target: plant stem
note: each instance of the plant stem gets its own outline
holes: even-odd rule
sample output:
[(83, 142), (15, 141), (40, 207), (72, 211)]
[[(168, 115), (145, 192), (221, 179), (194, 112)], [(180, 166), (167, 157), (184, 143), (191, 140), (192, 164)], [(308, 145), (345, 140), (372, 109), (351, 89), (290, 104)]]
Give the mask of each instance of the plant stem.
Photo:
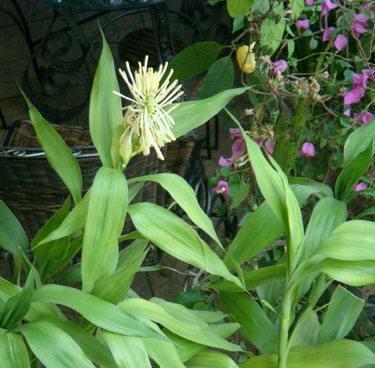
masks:
[(292, 301), (292, 294), (291, 290), (287, 284), (285, 294), (282, 302), (281, 313), (281, 320), (279, 334), (279, 340), (278, 363), (278, 368), (287, 368), (287, 362), (289, 350), (288, 342), (289, 336), (290, 316)]

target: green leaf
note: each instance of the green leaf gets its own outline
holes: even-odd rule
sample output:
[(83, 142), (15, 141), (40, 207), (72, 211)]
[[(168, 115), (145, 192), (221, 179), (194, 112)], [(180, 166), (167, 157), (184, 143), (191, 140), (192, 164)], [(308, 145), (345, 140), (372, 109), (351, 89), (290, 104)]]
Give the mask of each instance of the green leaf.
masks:
[[(289, 354), (287, 368), (361, 368), (366, 365), (374, 362), (375, 356), (369, 349), (359, 342), (348, 340), (337, 340), (325, 344), (313, 346), (299, 347), (292, 348)], [(242, 368), (277, 368), (277, 355), (262, 355), (250, 359), (239, 366)]]
[(174, 71), (173, 77), (182, 82), (193, 78), (208, 69), (209, 66), (215, 61), (222, 50), (223, 46), (216, 42), (210, 41), (202, 41), (194, 44), (186, 48), (177, 54), (170, 62), (170, 66)]
[(126, 180), (122, 172), (117, 170), (103, 167), (98, 172), (94, 180), (90, 196), (82, 248), (82, 286), (84, 291), (91, 291), (95, 285), (97, 281), (113, 273), (116, 269), (119, 255), (118, 246), (118, 239), (121, 234), (124, 224), (126, 215), (128, 200), (128, 193)]
[(375, 261), (343, 261), (335, 259), (326, 259), (314, 266), (311, 270), (313, 272), (323, 272), (330, 276), (333, 279), (351, 286), (359, 287), (362, 286), (375, 284)]
[(141, 181), (152, 181), (161, 185), (171, 196), (176, 202), (185, 212), (194, 224), (204, 231), (218, 244), (222, 247), (216, 233), (212, 222), (210, 219), (201, 208), (197, 200), (196, 194), (186, 180), (175, 174), (169, 173), (159, 173), (161, 174), (149, 175), (130, 179), (128, 182), (129, 184)]
[[(254, 270), (243, 273), (243, 280), (245, 284), (246, 290), (252, 290), (260, 286), (262, 286), (274, 281), (282, 281), (285, 277), (287, 268), (285, 263), (276, 265), (264, 267)], [(220, 291), (233, 292), (243, 292), (243, 290), (233, 283), (225, 280), (223, 280), (210, 285), (210, 287)]]
[(230, 293), (220, 293), (220, 298), (225, 311), (232, 316), (241, 326), (240, 333), (260, 350), (264, 354), (274, 353), (277, 349), (278, 334), (276, 328), (259, 305), (259, 304), (246, 294)]
[(241, 287), (241, 284), (235, 276), (231, 274), (219, 257), (213, 251), (186, 222), (171, 212), (159, 206), (149, 203), (138, 203), (129, 206), (129, 213), (136, 228), (142, 235), (163, 250), (178, 259), (182, 261), (195, 266), (212, 274), (220, 276), (232, 281)]
[(202, 85), (198, 94), (199, 98), (206, 98), (214, 95), (228, 89), (233, 88), (234, 82), (234, 66), (232, 60), (230, 56), (226, 56), (215, 61), (209, 68), (207, 74), (203, 80)]
[(334, 230), (332, 234), (325, 240), (317, 250), (317, 253), (331, 258), (350, 261), (367, 260), (375, 260), (375, 223), (369, 221), (359, 220), (352, 220), (354, 221), (349, 221), (342, 224)]
[(79, 290), (61, 285), (46, 285), (34, 291), (34, 300), (39, 301), (63, 305), (74, 310), (79, 313), (90, 322), (108, 331), (131, 336), (148, 337), (160, 337), (155, 332), (148, 327), (120, 309), (115, 305)]
[(227, 0), (227, 6), (228, 12), (231, 17), (234, 17), (242, 15), (246, 15), (248, 14), (253, 3), (253, 0)]
[(90, 360), (107, 368), (118, 368), (112, 356), (111, 352), (106, 345), (99, 341), (99, 339), (95, 337), (85, 330), (80, 327), (76, 323), (68, 321), (64, 321), (60, 319), (56, 318), (44, 318), (43, 320), (59, 328), (64, 331), (74, 339), (81, 348), (85, 354)]
[[(48, 236), (41, 240), (39, 242), (36, 246), (54, 241), (71, 235), (80, 230), (84, 228), (87, 216), (88, 211), (89, 201), (91, 190), (89, 190), (85, 195), (81, 201), (72, 209), (62, 222), (61, 225), (51, 232)], [(36, 239), (34, 239), (32, 244), (36, 243)]]
[(311, 179), (298, 177), (290, 177), (289, 180), (290, 185), (300, 204), (300, 205), (304, 204), (311, 195), (315, 195), (320, 198), (325, 197), (333, 197), (333, 192), (331, 188), (327, 185), (322, 183), (317, 182)]
[(46, 155), (47, 159), (52, 167), (60, 177), (69, 190), (76, 205), (81, 200), (82, 184), (82, 179), (80, 167), (71, 150), (53, 127), (39, 112), (32, 104), (24, 94), (25, 99), (28, 104), (30, 119), (38, 139)]
[(344, 338), (351, 330), (355, 324), (364, 306), (364, 301), (353, 294), (341, 286), (338, 286), (335, 290), (332, 296), (327, 310), (324, 316), (323, 322), (319, 332), (319, 342), (322, 343)]
[(293, 40), (289, 40), (287, 41), (288, 55), (288, 59), (289, 59), (293, 56), (295, 49), (295, 41)]
[(235, 97), (244, 93), (249, 88), (244, 87), (242, 88), (238, 88), (226, 90), (208, 98), (200, 100), (184, 102), (173, 104), (170, 107), (175, 109), (169, 115), (174, 119), (175, 123), (174, 127), (172, 129), (174, 136), (177, 138), (186, 134), (196, 128), (207, 122), (218, 113)]
[(291, 0), (289, 4), (292, 11), (292, 20), (297, 20), (303, 11), (304, 7), (304, 0)]
[(171, 368), (169, 367), (178, 368), (185, 368), (179, 357), (177, 352), (175, 346), (167, 341), (164, 341), (152, 339), (142, 339), (145, 346), (150, 357), (157, 363), (160, 368)]
[(346, 220), (347, 214), (346, 204), (331, 197), (327, 197), (321, 199), (314, 208), (309, 221), (306, 231), (303, 249), (304, 256), (307, 257), (314, 253), (320, 245), (332, 232), (336, 228)]
[(114, 91), (119, 92), (119, 86), (116, 74), (115, 67), (110, 48), (105, 39), (103, 32), (101, 32), (103, 45), (102, 51), (94, 79), (90, 97), (89, 118), (90, 132), (92, 140), (100, 156), (102, 162), (104, 166), (111, 167), (115, 163), (112, 163), (111, 151), (113, 138), (122, 120), (122, 109), (121, 98), (113, 93)]
[(343, 200), (348, 200), (350, 196), (353, 192), (353, 187), (358, 181), (366, 172), (371, 163), (372, 159), (372, 142), (368, 147), (351, 161), (345, 165), (342, 171), (337, 179), (335, 189), (336, 197)]
[(13, 333), (7, 332), (0, 332), (0, 348), (1, 366), (4, 368), (30, 368), (30, 363), (28, 355), (27, 349), (21, 335)]
[(107, 332), (103, 332), (102, 335), (109, 347), (119, 368), (136, 368), (140, 367), (145, 368), (151, 368), (151, 364), (149, 360), (147, 351), (141, 339), (136, 337), (130, 337), (111, 333)]
[(32, 351), (43, 364), (48, 368), (96, 368), (85, 355), (79, 346), (67, 333), (55, 326), (45, 321), (40, 321), (26, 324), (22, 326), (21, 331), (24, 335)]
[(208, 350), (199, 353), (192, 358), (186, 362), (186, 367), (189, 368), (238, 368), (237, 364), (228, 356), (220, 352)]
[(262, 23), (260, 33), (261, 31), (261, 45), (268, 50), (271, 55), (277, 50), (282, 40), (286, 24), (285, 20), (283, 18), (276, 23), (274, 19), (266, 18)]
[(190, 311), (181, 305), (167, 302), (160, 299), (154, 298), (149, 301), (138, 298), (132, 298), (124, 301), (119, 304), (120, 309), (139, 319), (147, 318), (163, 326), (174, 333), (184, 338), (200, 344), (230, 351), (238, 351), (240, 348), (217, 335), (212, 331), (207, 323), (199, 319)]
[(373, 142), (375, 135), (375, 121), (372, 121), (367, 124), (357, 129), (350, 134), (345, 143), (344, 150), (344, 165), (348, 164), (354, 160), (357, 156), (367, 149), (369, 145)]
[(1, 217), (0, 226), (0, 246), (9, 252), (15, 255), (20, 256), (20, 249), (26, 253), (28, 246), (28, 240), (26, 235), (21, 225), (17, 219), (4, 202), (0, 200), (0, 219)]
[(125, 297), (134, 278), (136, 273), (139, 269), (147, 253), (145, 250), (148, 241), (142, 239), (136, 240), (129, 246), (125, 248), (120, 257), (119, 266), (115, 272), (99, 280), (96, 284), (92, 292), (93, 295), (116, 304), (120, 302)]
[(308, 308), (299, 318), (293, 331), (290, 338), (289, 345), (291, 347), (300, 346), (315, 345), (318, 341), (318, 336), (320, 325), (317, 313), (310, 308)]

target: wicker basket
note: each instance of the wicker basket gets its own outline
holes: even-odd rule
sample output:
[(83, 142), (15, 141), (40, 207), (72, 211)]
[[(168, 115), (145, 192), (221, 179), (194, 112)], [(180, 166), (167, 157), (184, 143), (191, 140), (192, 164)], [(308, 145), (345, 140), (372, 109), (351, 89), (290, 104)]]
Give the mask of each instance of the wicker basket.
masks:
[[(17, 152), (17, 155), (4, 154), (0, 153), (0, 199), (6, 203), (20, 221), (30, 240), (52, 214), (58, 210), (69, 194), (65, 185), (49, 164), (44, 155), (36, 155), (32, 157), (19, 156), (19, 152), (32, 153), (36, 148), (40, 154), (40, 147), (32, 126), (28, 121), (16, 123), (9, 132), (3, 146)], [(138, 155), (131, 160), (125, 172), (128, 178), (161, 172), (169, 171), (184, 175), (184, 168), (190, 157), (194, 143), (191, 139), (183, 138), (169, 145), (166, 150), (166, 162), (160, 161), (153, 152), (148, 156)], [(58, 125), (56, 129), (73, 151), (77, 153), (76, 157), (80, 165), (83, 179), (83, 189), (85, 193), (90, 187), (97, 171), (101, 165), (100, 160), (91, 142), (88, 129), (80, 127), (64, 126)], [(164, 204), (167, 199), (165, 194), (156, 183), (149, 183), (142, 188), (134, 201), (147, 201), (155, 203)]]

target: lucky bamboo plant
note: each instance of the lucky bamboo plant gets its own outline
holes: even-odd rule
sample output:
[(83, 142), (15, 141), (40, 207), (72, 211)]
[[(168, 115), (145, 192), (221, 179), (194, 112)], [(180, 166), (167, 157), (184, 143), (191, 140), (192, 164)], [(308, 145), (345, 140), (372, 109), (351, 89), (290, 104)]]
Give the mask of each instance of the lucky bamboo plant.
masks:
[[(4, 203), (0, 201), (0, 244), (14, 258), (14, 274), (8, 279), (0, 278), (0, 351), (1, 367), (8, 368), (46, 367), (51, 368), (103, 367), (108, 368), (135, 368), (157, 366), (165, 368), (176, 367), (195, 367), (212, 362), (222, 367), (236, 366), (230, 357), (214, 350), (239, 351), (239, 347), (225, 339), (238, 329), (238, 324), (224, 322), (225, 315), (218, 311), (196, 311), (156, 298), (149, 300), (142, 299), (129, 288), (147, 253), (149, 238), (136, 235), (131, 245), (120, 251), (119, 243), (126, 239), (132, 239), (132, 235), (122, 233), (127, 215), (140, 229), (146, 218), (158, 219), (181, 228), (181, 233), (170, 233), (169, 238), (155, 241), (162, 249), (182, 260), (241, 285), (237, 277), (231, 273), (220, 258), (196, 234), (189, 226), (170, 212), (151, 203), (131, 203), (144, 181), (155, 181), (165, 189), (196, 225), (218, 241), (212, 224), (197, 202), (194, 192), (182, 178), (171, 174), (159, 174), (126, 180), (123, 169), (131, 158), (139, 152), (149, 153), (151, 147), (157, 150), (159, 158), (163, 158), (160, 147), (208, 120), (224, 107), (233, 96), (243, 93), (244, 89), (229, 90), (206, 100), (171, 104), (181, 94), (177, 82), (170, 82), (171, 72), (167, 75), (167, 64), (155, 71), (144, 63), (134, 75), (128, 67), (127, 73), (120, 71), (130, 90), (130, 95), (120, 95), (118, 82), (110, 49), (103, 36), (103, 48), (93, 85), (90, 103), (90, 133), (103, 165), (97, 172), (92, 187), (83, 197), (80, 167), (72, 152), (55, 130), (26, 98), (33, 127), (49, 162), (69, 189), (73, 204), (69, 197), (58, 212), (54, 214), (30, 242), (18, 221)], [(178, 237), (192, 237), (194, 242), (180, 246)], [(120, 96), (131, 101), (124, 114)], [(159, 238), (156, 228), (153, 236)]]

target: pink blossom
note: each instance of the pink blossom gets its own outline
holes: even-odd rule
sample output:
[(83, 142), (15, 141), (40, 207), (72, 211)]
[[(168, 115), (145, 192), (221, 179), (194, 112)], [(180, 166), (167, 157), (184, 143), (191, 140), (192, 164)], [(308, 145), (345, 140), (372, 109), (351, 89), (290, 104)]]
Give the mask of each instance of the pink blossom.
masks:
[(344, 93), (344, 103), (345, 105), (349, 105), (357, 103), (365, 96), (366, 89), (368, 80), (371, 75), (370, 69), (366, 70), (364, 70), (362, 74), (353, 74), (352, 78), (353, 80), (353, 89)]
[(239, 158), (240, 157), (245, 154), (245, 143), (243, 139), (237, 139), (233, 142), (232, 147), (232, 155), (230, 159), (230, 160), (234, 160)]
[(322, 38), (323, 42), (327, 42), (331, 39), (332, 35), (335, 31), (336, 30), (335, 27), (329, 27), (324, 30)]
[(305, 29), (305, 30), (309, 29), (310, 24), (308, 19), (303, 19), (305, 20), (298, 20), (296, 23), (296, 27), (299, 29)]
[(285, 60), (281, 59), (272, 63), (272, 69), (273, 73), (274, 73), (278, 76), (279, 76), (288, 68), (288, 64)]
[(336, 49), (340, 51), (344, 49), (347, 45), (347, 39), (344, 35), (340, 34), (335, 38), (334, 45)]
[(303, 157), (310, 158), (315, 156), (315, 149), (314, 145), (310, 142), (304, 142), (300, 150), (300, 156)]
[(356, 37), (358, 37), (362, 34), (368, 31), (367, 26), (368, 17), (366, 15), (362, 14), (355, 14), (353, 23), (352, 24), (352, 29)]
[(354, 191), (359, 192), (367, 189), (367, 187), (368, 187), (366, 183), (362, 182), (358, 182), (354, 187), (354, 189), (353, 187)]
[(240, 138), (242, 137), (242, 134), (241, 129), (237, 128), (230, 128), (229, 130), (231, 139)]
[(334, 3), (330, 0), (323, 0), (325, 1), (321, 4), (322, 8), (322, 15), (324, 16), (328, 14), (328, 12), (336, 8), (337, 8), (337, 4)]
[(222, 167), (231, 167), (233, 164), (231, 160), (229, 159), (227, 159), (222, 156), (221, 155), (218, 161), (218, 165)]
[(375, 67), (368, 69), (364, 69), (362, 72), (363, 75), (369, 80), (374, 80), (375, 78)]
[(268, 153), (273, 154), (274, 148), (274, 144), (272, 140), (268, 139), (266, 139), (264, 143), (264, 145)]
[(351, 116), (351, 109), (346, 109), (343, 114), (344, 116), (349, 117)]
[(216, 187), (212, 188), (213, 191), (218, 194), (221, 194), (228, 198), (230, 195), (229, 190), (229, 186), (227, 181), (223, 180), (219, 180), (219, 181)]
[(371, 120), (372, 121), (375, 117), (371, 112), (365, 112), (363, 113), (355, 113), (354, 116), (353, 120), (353, 124), (364, 125), (368, 124)]
[(305, 0), (305, 4), (308, 6), (310, 6), (314, 5), (314, 0)]

